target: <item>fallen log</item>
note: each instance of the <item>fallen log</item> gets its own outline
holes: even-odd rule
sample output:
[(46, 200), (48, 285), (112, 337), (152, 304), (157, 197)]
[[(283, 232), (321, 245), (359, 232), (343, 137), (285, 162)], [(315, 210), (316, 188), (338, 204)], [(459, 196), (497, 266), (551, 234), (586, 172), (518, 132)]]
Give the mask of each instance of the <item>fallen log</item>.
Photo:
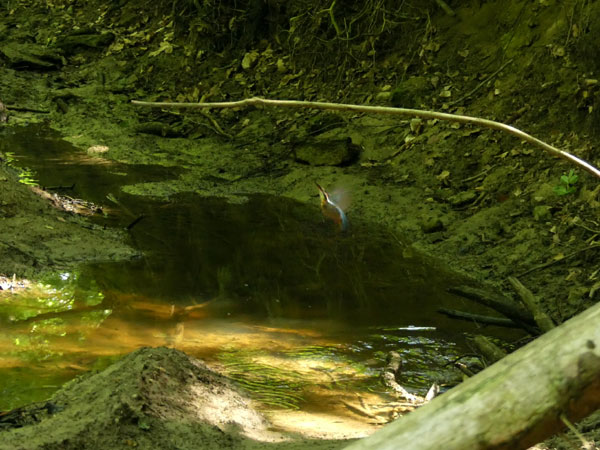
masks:
[(376, 449), (411, 450), (438, 449), (450, 450), (469, 449), (525, 449), (549, 437), (565, 427), (561, 415), (574, 422), (600, 408), (600, 307), (599, 303), (550, 331), (417, 410), (386, 426), (369, 437), (356, 442), (346, 448), (350, 450)]

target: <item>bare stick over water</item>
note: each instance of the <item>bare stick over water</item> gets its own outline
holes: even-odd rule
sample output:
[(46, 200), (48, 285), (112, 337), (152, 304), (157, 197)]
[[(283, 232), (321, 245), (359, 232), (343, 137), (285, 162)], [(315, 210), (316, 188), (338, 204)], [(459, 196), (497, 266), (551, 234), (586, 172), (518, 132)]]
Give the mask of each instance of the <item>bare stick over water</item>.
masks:
[(476, 125), (505, 132), (544, 150), (558, 157), (566, 159), (599, 178), (600, 178), (600, 170), (584, 160), (570, 153), (559, 149), (512, 126), (496, 121), (469, 116), (424, 110), (378, 106), (369, 106), (323, 102), (288, 100), (276, 100), (254, 97), (243, 100), (228, 102), (189, 103), (167, 102), (151, 102), (132, 100), (133, 105), (167, 108), (207, 109), (241, 108), (260, 105), (264, 106), (288, 108), (308, 108), (324, 110), (384, 114), (418, 117), (425, 119), (435, 119)]

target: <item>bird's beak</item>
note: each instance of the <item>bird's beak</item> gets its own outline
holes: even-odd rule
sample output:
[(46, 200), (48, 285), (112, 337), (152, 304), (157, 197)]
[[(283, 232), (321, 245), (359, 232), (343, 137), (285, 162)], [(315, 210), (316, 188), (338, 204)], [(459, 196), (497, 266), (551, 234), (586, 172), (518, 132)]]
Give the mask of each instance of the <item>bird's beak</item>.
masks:
[(317, 183), (315, 183), (317, 187), (319, 190), (319, 194), (322, 202), (325, 203), (328, 199), (328, 195), (326, 191)]

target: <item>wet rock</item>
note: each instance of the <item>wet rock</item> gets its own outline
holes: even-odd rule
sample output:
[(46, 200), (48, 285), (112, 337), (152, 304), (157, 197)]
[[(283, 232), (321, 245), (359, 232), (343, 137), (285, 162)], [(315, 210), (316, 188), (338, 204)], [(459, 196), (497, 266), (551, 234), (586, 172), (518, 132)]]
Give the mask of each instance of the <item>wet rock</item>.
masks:
[(24, 43), (10, 42), (0, 46), (0, 52), (10, 67), (19, 70), (54, 70), (60, 68), (63, 64), (63, 59), (57, 51), (43, 46), (31, 43)]
[(317, 139), (296, 145), (294, 149), (294, 158), (296, 162), (315, 166), (347, 166), (352, 164), (357, 161), (360, 154), (360, 147), (353, 143), (351, 138), (333, 140)]

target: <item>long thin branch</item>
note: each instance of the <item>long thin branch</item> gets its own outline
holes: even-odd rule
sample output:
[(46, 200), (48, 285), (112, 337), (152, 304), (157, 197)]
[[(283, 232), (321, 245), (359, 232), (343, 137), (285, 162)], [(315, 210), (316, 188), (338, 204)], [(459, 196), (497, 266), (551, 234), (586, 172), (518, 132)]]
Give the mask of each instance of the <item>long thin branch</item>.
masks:
[(565, 151), (544, 142), (512, 126), (496, 121), (469, 116), (423, 110), (377, 106), (368, 106), (323, 102), (288, 100), (276, 100), (253, 97), (244, 100), (228, 102), (198, 103), (151, 102), (132, 100), (133, 105), (167, 108), (185, 108), (196, 109), (219, 108), (238, 108), (261, 105), (274, 107), (291, 108), (310, 108), (322, 110), (347, 111), (419, 117), (425, 119), (436, 119), (481, 126), (509, 133), (556, 156), (567, 160), (577, 165), (600, 179), (600, 170), (589, 163)]
[(461, 311), (444, 308), (439, 308), (437, 312), (451, 318), (473, 322), (485, 325), (492, 325), (504, 327), (517, 328), (520, 326), (509, 318), (505, 318), (469, 313)]

